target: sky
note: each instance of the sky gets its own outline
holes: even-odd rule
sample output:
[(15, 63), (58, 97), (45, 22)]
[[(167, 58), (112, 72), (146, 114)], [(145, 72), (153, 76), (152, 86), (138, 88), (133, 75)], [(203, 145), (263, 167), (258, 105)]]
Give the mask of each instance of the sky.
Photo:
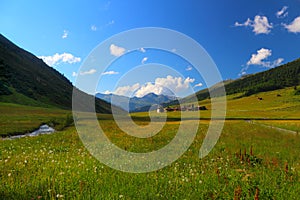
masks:
[[(253, 0), (237, 1), (233, 0), (223, 1), (212, 0), (206, 1), (192, 0), (188, 1), (174, 0), (128, 0), (54, 1), (38, 1), (28, 0), (24, 1), (0, 0), (0, 33), (20, 47), (36, 55), (65, 76), (76, 86), (79, 77), (85, 77), (87, 81), (86, 85), (95, 84), (92, 89), (80, 88), (90, 93), (98, 92), (140, 97), (150, 92), (158, 94), (172, 94), (178, 96), (184, 96), (205, 88), (211, 85), (189, 60), (178, 56), (179, 49), (171, 49), (165, 50), (140, 47), (134, 51), (130, 51), (129, 47), (113, 41), (107, 47), (108, 56), (114, 58), (113, 62), (104, 69), (98, 65), (84, 66), (90, 58), (91, 53), (102, 43), (115, 35), (132, 29), (148, 27), (156, 27), (173, 30), (183, 34), (200, 44), (213, 61), (220, 73), (222, 80), (235, 79), (245, 75), (260, 72), (294, 60), (300, 57), (300, 0)], [(98, 54), (96, 59), (105, 60), (105, 55)], [(195, 50), (191, 48), (191, 52), (197, 54)], [(98, 80), (91, 84), (91, 80)], [(137, 35), (136, 40), (140, 39)]]

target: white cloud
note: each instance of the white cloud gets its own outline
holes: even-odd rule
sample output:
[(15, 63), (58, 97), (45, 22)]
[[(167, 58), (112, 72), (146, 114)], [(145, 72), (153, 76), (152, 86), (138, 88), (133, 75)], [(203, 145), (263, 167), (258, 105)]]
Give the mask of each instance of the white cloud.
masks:
[(273, 61), (267, 61), (267, 57), (268, 59), (272, 54), (272, 50), (263, 48), (259, 49), (261, 50), (256, 50), (258, 51), (254, 54), (252, 54), (250, 60), (248, 61), (246, 66), (244, 66), (238, 76), (245, 75), (247, 70), (248, 70), (250, 65), (257, 65), (268, 68), (272, 68), (281, 65), (284, 60), (283, 58), (279, 58)]
[(273, 28), (272, 24), (269, 24), (267, 17), (263, 16), (255, 16), (253, 27), (253, 32), (255, 32), (255, 34), (266, 34), (270, 33), (270, 29)]
[(91, 69), (87, 71), (82, 71), (81, 70), (80, 75), (90, 75), (96, 73), (96, 70), (95, 69)]
[(189, 71), (191, 71), (193, 68), (190, 66), (189, 66), (184, 70)]
[(66, 30), (64, 30), (63, 33), (62, 38), (64, 39), (68, 37), (68, 33), (70, 33)]
[(247, 65), (264, 65), (264, 61), (262, 61), (272, 55), (272, 51), (268, 49), (262, 48), (259, 50), (258, 50), (256, 54), (252, 54), (251, 58), (247, 63)]
[(143, 47), (139, 49), (141, 52), (145, 53), (146, 51)]
[[(79, 75), (83, 75), (81, 76), (85, 75), (89, 75), (93, 74), (97, 72), (96, 69), (91, 69), (87, 71), (81, 71), (80, 70)], [(72, 74), (73, 77), (78, 76), (78, 73), (74, 72)]]
[(141, 62), (143, 65), (148, 59), (148, 57), (144, 57)]
[(103, 93), (106, 94), (112, 94), (112, 92), (108, 90), (107, 90)]
[(281, 10), (276, 13), (277, 18), (285, 18), (288, 14), (289, 13), (285, 11), (289, 8), (286, 6), (284, 6)]
[(181, 77), (173, 77), (169, 75), (170, 76), (168, 76), (164, 78), (156, 78), (154, 83), (149, 82), (143, 85), (135, 92), (135, 96), (140, 97), (142, 97), (149, 93), (154, 93), (158, 95), (168, 93), (171, 91), (175, 93), (181, 92), (189, 88), (190, 83), (192, 83), (196, 80), (188, 77), (185, 79), (184, 79)]
[(253, 28), (253, 32), (257, 35), (258, 34), (266, 34), (270, 33), (270, 32), (273, 27), (272, 23), (269, 23), (268, 18), (266, 16), (262, 16), (256, 15), (258, 16), (255, 16), (254, 20), (252, 20), (248, 18), (246, 22), (243, 23), (235, 22), (235, 26), (238, 27), (244, 26), (247, 27), (251, 27)]
[(235, 22), (235, 26), (237, 27), (246, 26), (251, 26), (252, 20), (251, 20), (248, 18), (246, 22), (243, 23)]
[(132, 94), (141, 86), (139, 85), (141, 84), (137, 83), (131, 86), (123, 86), (119, 87), (114, 91), (116, 92), (112, 92), (115, 94), (125, 96), (132, 96)]
[(74, 72), (72, 72), (72, 76), (74, 77), (78, 76), (78, 73)]
[(202, 87), (204, 85), (201, 83), (199, 83), (195, 85), (194, 88), (198, 87)]
[[(122, 86), (117, 88), (114, 92), (107, 91), (107, 93), (113, 93), (118, 95), (142, 97), (149, 93), (154, 93), (158, 95), (163, 94), (168, 94), (172, 95), (173, 91), (175, 93), (182, 92), (189, 88), (190, 84), (194, 82), (196, 80), (188, 77), (185, 80), (181, 77), (173, 77), (169, 75), (170, 76), (168, 76), (164, 78), (156, 78), (154, 83), (148, 82), (142, 85), (138, 83), (137, 83), (133, 85)], [(196, 85), (200, 86), (200, 83)]]
[(111, 44), (110, 47), (110, 51), (111, 55), (113, 55), (117, 57), (118, 57), (124, 54), (125, 52), (125, 48), (114, 45), (116, 44)]
[(256, 54), (252, 54), (251, 58), (247, 63), (248, 67), (250, 65), (260, 65), (264, 67), (271, 68), (275, 67), (279, 65), (283, 62), (284, 59), (283, 58), (279, 58), (271, 62), (272, 61), (265, 61), (266, 59), (272, 55), (272, 51), (268, 49), (262, 48), (259, 50), (258, 50)]
[(81, 61), (81, 59), (80, 57), (76, 57), (73, 55), (69, 53), (65, 53), (59, 54), (57, 53), (52, 56), (37, 56), (41, 59), (48, 65), (50, 66), (54, 66), (61, 63), (67, 63), (71, 64), (76, 63)]
[(296, 18), (288, 25), (284, 24), (283, 25), (289, 32), (296, 33), (300, 33), (300, 16)]
[(100, 74), (103, 75), (114, 75), (119, 74), (119, 72), (113, 71), (107, 71)]
[(91, 30), (93, 31), (97, 31), (97, 29), (96, 25), (91, 25)]

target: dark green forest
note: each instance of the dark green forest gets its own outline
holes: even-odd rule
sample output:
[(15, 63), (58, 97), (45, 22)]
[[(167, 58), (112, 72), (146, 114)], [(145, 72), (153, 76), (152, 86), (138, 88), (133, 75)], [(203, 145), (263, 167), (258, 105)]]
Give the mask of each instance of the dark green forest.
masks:
[[(271, 91), (288, 87), (294, 87), (296, 91), (295, 90), (295, 94), (300, 93), (297, 87), (300, 83), (300, 59), (296, 60), (272, 69), (258, 73), (245, 76), (233, 81), (229, 81), (224, 83), (227, 95), (241, 93), (241, 97), (244, 96), (248, 96), (262, 92)], [(210, 97), (208, 89), (200, 91), (196, 93), (198, 100), (202, 100)], [(211, 90), (218, 94), (218, 86)]]
[(300, 59), (297, 60), (269, 70), (259, 73), (247, 76), (248, 77), (243, 77), (226, 85), (226, 90), (227, 94), (242, 93), (247, 96), (261, 92), (269, 91), (300, 85)]

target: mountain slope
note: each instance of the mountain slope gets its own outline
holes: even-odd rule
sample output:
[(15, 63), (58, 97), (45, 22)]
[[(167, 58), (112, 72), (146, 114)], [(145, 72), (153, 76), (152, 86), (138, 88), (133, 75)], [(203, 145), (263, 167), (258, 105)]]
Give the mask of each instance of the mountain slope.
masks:
[[(275, 68), (269, 70), (254, 74), (248, 75), (244, 77), (234, 80), (223, 81), (224, 87), (225, 85), (226, 94), (229, 95), (238, 93), (242, 93), (242, 96), (248, 96), (262, 92), (271, 91), (281, 89), (288, 87), (292, 87), (300, 85), (300, 59), (298, 59), (293, 61)], [(199, 101), (209, 98), (210, 96), (208, 89), (207, 88), (197, 92), (196, 95)], [(212, 91), (215, 90), (217, 92), (219, 88), (218, 83), (210, 88)], [(191, 98), (188, 96), (181, 101), (183, 102), (190, 102)], [(178, 104), (175, 101), (174, 104)], [(170, 103), (171, 106), (174, 103)]]
[(227, 94), (231, 94), (243, 92), (245, 93), (245, 96), (250, 96), (248, 95), (259, 93), (259, 92), (270, 91), (283, 88), (288, 87), (296, 86), (300, 84), (300, 59), (296, 60), (272, 69), (266, 71), (251, 75), (245, 77), (237, 80), (226, 85), (226, 90)]
[[(39, 59), (32, 54), (20, 48), (11, 42), (2, 35), (0, 33), (0, 101), (26, 105), (43, 106), (52, 106), (65, 109), (72, 109), (72, 96), (73, 86), (70, 81), (57, 71), (55, 69), (48, 66), (40, 59)], [(96, 108), (97, 112), (107, 113), (111, 112), (110, 104), (98, 99), (96, 101)], [(88, 98), (92, 98), (92, 96), (82, 93)]]

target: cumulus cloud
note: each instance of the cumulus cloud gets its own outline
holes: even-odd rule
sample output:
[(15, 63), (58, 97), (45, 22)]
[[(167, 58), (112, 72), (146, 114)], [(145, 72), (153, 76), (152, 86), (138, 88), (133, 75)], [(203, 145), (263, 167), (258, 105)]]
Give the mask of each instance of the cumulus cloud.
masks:
[(80, 62), (81, 60), (81, 58), (80, 57), (76, 57), (73, 55), (69, 53), (65, 53), (59, 54), (57, 53), (52, 56), (38, 56), (38, 58), (42, 59), (46, 64), (50, 66), (54, 66), (61, 63), (67, 63), (71, 64)]
[(254, 20), (252, 20), (248, 18), (246, 22), (243, 23), (235, 22), (235, 26), (237, 27), (241, 27), (243, 26), (248, 27), (252, 27), (253, 29), (253, 31), (256, 35), (261, 34), (268, 34), (272, 31), (271, 30), (273, 27), (272, 23), (269, 23), (268, 18), (266, 16), (262, 16), (256, 15), (258, 16), (255, 16)]
[(117, 46), (118, 45), (112, 44), (110, 46), (110, 51), (111, 55), (113, 55), (117, 57), (118, 57), (124, 54), (126, 50), (125, 49), (125, 48)]
[(268, 59), (272, 54), (272, 50), (268, 49), (262, 48), (259, 50), (257, 50), (257, 52), (253, 54), (252, 54), (250, 59), (247, 63), (246, 66), (244, 66), (239, 74), (241, 77), (241, 75), (245, 75), (247, 70), (248, 70), (249, 66), (254, 65), (256, 65), (268, 68), (272, 68), (281, 65), (284, 60), (283, 58), (279, 58), (273, 61), (267, 61), (267, 57)]
[(247, 63), (247, 65), (263, 65), (266, 63), (263, 60), (267, 58), (272, 55), (272, 51), (268, 49), (262, 48), (259, 50), (258, 50), (256, 54), (252, 54), (251, 58)]
[(97, 31), (97, 29), (96, 25), (91, 25), (91, 30), (93, 31)]
[(191, 71), (193, 68), (190, 66), (189, 66), (184, 70), (189, 71)]
[(148, 57), (144, 57), (141, 62), (143, 65), (148, 59)]
[[(79, 75), (89, 75), (93, 74), (97, 72), (96, 69), (91, 69), (87, 71), (81, 71), (80, 70)], [(78, 73), (74, 72), (72, 74), (73, 77), (78, 76)]]
[(289, 32), (296, 33), (300, 33), (300, 16), (296, 18), (291, 23), (287, 25), (288, 24), (283, 24), (283, 25)]
[(181, 92), (189, 88), (189, 84), (194, 82), (195, 80), (188, 77), (185, 79), (184, 79), (181, 77), (173, 77), (169, 75), (170, 76), (168, 76), (164, 78), (156, 78), (154, 83), (149, 82), (143, 85), (135, 92), (135, 96), (140, 97), (142, 97), (149, 93), (154, 93), (158, 95), (166, 93), (170, 91), (172, 91), (176, 93)]
[(277, 12), (276, 13), (277, 18), (285, 18), (288, 14), (287, 9), (289, 8), (286, 6), (285, 5), (282, 9)]
[(119, 87), (114, 91), (116, 92), (112, 92), (115, 94), (125, 96), (132, 96), (132, 95), (140, 86), (140, 84), (138, 83), (135, 84), (130, 86), (123, 86)]
[(166, 94), (170, 94), (171, 96), (173, 92), (176, 93), (182, 92), (186, 90), (191, 86), (189, 85), (195, 81), (196, 80), (188, 77), (184, 79), (185, 78), (179, 77), (174, 77), (169, 75), (169, 76), (162, 78), (156, 78), (154, 82), (148, 82), (142, 85), (138, 83), (137, 83), (133, 85), (122, 86), (117, 88), (114, 92), (106, 91), (109, 93), (113, 93), (118, 95), (142, 97), (150, 93), (154, 93), (157, 95)]
[(258, 50), (256, 54), (252, 54), (251, 58), (247, 63), (248, 67), (250, 65), (260, 65), (264, 67), (271, 68), (275, 67), (279, 65), (283, 62), (284, 59), (283, 58), (279, 58), (271, 62), (272, 61), (266, 61), (266, 59), (272, 55), (272, 51), (268, 49), (262, 48), (259, 50)]
[(68, 33), (70, 33), (66, 30), (64, 30), (63, 33), (62, 38), (65, 39), (68, 37)]
[(113, 71), (107, 71), (100, 74), (103, 75), (114, 75), (119, 74), (119, 72)]
[(197, 83), (199, 84), (194, 85), (194, 88), (198, 87), (202, 87), (204, 85), (201, 83)]

